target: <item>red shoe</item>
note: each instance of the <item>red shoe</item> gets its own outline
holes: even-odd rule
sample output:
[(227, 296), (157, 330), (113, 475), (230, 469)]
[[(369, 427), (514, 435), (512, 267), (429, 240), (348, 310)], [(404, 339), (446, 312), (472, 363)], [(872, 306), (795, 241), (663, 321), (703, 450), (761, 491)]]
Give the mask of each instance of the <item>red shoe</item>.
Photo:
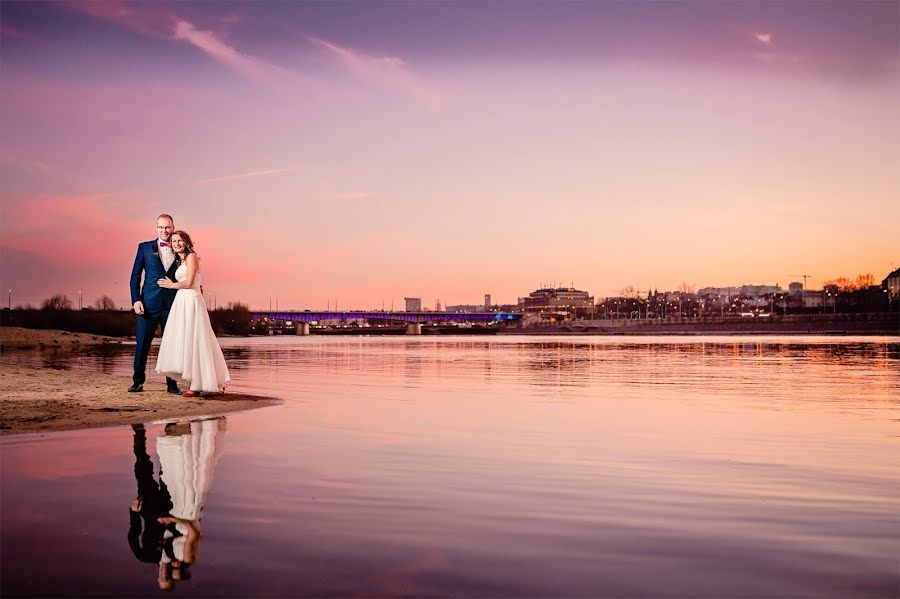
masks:
[(183, 397), (187, 398), (191, 398), (199, 396), (196, 392), (189, 390), (183, 393)]

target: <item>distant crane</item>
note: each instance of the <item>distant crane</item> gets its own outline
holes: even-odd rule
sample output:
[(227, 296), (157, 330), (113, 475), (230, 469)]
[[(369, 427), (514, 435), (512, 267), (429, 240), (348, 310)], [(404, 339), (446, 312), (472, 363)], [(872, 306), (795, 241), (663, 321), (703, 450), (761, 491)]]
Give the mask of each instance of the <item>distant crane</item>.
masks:
[(794, 277), (802, 277), (804, 282), (803, 285), (804, 290), (807, 289), (807, 279), (813, 275), (803, 274), (789, 274), (785, 276)]

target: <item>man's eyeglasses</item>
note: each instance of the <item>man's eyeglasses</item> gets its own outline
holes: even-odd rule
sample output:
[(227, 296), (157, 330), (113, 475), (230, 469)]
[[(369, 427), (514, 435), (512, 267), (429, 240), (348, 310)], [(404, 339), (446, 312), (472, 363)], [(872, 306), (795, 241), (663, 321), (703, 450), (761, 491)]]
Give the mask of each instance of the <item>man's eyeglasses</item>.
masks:
[(162, 230), (170, 229), (174, 229), (174, 226), (158, 226), (155, 228)]

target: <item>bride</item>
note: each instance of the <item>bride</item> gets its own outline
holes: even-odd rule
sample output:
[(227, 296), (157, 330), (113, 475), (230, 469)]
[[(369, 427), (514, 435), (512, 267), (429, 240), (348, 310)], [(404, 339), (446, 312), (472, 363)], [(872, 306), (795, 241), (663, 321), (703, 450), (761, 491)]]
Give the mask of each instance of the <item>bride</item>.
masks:
[(230, 379), (224, 357), (211, 326), (206, 306), (201, 294), (201, 280), (199, 260), (190, 237), (185, 231), (175, 231), (170, 238), (171, 245), (180, 263), (175, 273), (176, 283), (165, 277), (156, 281), (160, 287), (178, 290), (171, 308), (159, 349), (156, 372), (172, 378), (180, 378), (189, 384), (189, 390), (184, 393), (185, 398), (199, 396), (201, 392), (224, 392), (225, 385)]

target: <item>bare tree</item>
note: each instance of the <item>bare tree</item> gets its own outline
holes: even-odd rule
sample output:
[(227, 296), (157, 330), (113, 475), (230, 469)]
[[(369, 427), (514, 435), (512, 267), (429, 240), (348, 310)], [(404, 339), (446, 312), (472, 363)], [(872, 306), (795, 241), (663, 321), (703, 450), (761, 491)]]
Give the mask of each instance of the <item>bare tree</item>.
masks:
[(622, 289), (621, 294), (624, 298), (635, 299), (639, 297), (639, 294), (636, 289), (633, 285), (629, 285)]
[(116, 305), (114, 301), (107, 295), (103, 295), (97, 299), (94, 304), (94, 309), (101, 311), (112, 311), (116, 310)]
[(693, 294), (696, 290), (696, 284), (687, 284), (686, 282), (683, 282), (677, 287), (677, 291), (687, 294)]
[(50, 311), (72, 310), (73, 306), (72, 301), (65, 294), (57, 294), (45, 300), (42, 304), (42, 309)]
[(856, 289), (866, 289), (871, 286), (875, 285), (875, 277), (870, 273), (864, 274), (858, 274), (854, 282)]
[(823, 287), (836, 286), (840, 292), (850, 292), (865, 289), (875, 284), (875, 277), (870, 273), (865, 274), (859, 274), (854, 280), (847, 277), (838, 277), (824, 282)]

